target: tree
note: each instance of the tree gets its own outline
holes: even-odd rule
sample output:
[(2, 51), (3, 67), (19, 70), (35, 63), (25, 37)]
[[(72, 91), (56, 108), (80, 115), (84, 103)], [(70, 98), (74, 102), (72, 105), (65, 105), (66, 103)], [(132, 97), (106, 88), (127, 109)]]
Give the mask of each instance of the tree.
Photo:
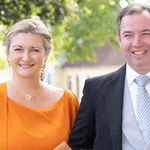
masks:
[[(4, 26), (5, 30), (16, 21), (24, 18), (28, 18), (32, 16), (39, 16), (49, 28), (52, 35), (53, 41), (53, 54), (58, 58), (60, 54), (64, 54), (66, 59), (71, 62), (75, 60), (97, 60), (94, 52), (94, 48), (101, 46), (108, 42), (113, 42), (117, 48), (116, 24), (116, 20), (118, 13), (120, 9), (120, 0), (60, 0), (34, 0), (30, 1), (18, 0), (4, 0), (0, 2), (0, 21)], [(3, 38), (2, 33), (0, 38)]]
[(55, 50), (57, 55), (61, 52), (63, 52), (66, 57), (68, 61), (81, 60), (85, 59), (88, 60), (95, 60), (96, 58), (94, 51), (94, 48), (101, 46), (108, 42), (112, 42), (117, 45), (116, 26), (116, 20), (120, 7), (119, 0), (88, 0), (84, 1), (80, 1), (77, 8), (76, 7), (75, 13), (71, 16), (67, 16), (65, 17), (63, 25), (59, 26), (59, 25), (54, 26), (52, 32), (53, 30), (53, 35), (54, 37), (53, 42)]
[(21, 19), (28, 18), (32, 16), (38, 16), (45, 22), (47, 22), (51, 24), (52, 25), (63, 22), (64, 16), (68, 15), (70, 11), (69, 6), (71, 6), (71, 1), (69, 0), (3, 0), (1, 1), (0, 2), (0, 22), (4, 24), (9, 26), (13, 24), (15, 22)]
[[(25, 18), (29, 18), (33, 16), (37, 16), (41, 18), (46, 25), (50, 28), (55, 25), (59, 23), (60, 27), (64, 19), (64, 17), (72, 13), (72, 5), (76, 3), (76, 0), (3, 0), (1, 1), (0, 2), (0, 25), (1, 23), (0, 30), (0, 40), (4, 40), (8, 28), (17, 21), (18, 21)], [(4, 66), (5, 62), (4, 59), (0, 54), (0, 69), (3, 69), (5, 65)]]

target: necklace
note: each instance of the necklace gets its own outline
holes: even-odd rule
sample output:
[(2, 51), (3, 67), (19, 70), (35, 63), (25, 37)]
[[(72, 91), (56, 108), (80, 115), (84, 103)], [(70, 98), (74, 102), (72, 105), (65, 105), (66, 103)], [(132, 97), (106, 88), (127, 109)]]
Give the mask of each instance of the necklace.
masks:
[(40, 87), (40, 88), (38, 92), (36, 94), (32, 96), (32, 95), (28, 93), (29, 94), (25, 94), (25, 100), (29, 101), (39, 95), (42, 90), (42, 81)]
[(16, 87), (17, 85), (19, 92), (19, 94), (20, 92), (23, 97), (24, 95), (24, 99), (28, 101), (29, 101), (34, 98), (38, 96), (41, 92), (43, 88), (43, 84), (41, 80), (40, 82), (40, 86), (38, 91), (37, 92), (37, 93), (33, 94), (35, 95), (32, 95), (28, 93), (22, 92), (24, 91), (20, 89), (22, 88), (18, 87), (20, 86), (15, 84), (17, 83), (16, 81), (14, 85), (14, 82), (10, 83), (14, 86), (12, 87)]

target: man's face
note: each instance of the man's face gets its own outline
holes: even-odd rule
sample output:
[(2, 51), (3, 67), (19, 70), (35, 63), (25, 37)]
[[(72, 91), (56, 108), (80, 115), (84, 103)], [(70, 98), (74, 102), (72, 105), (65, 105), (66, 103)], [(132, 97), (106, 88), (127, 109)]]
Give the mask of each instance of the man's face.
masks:
[(130, 67), (140, 74), (145, 74), (150, 71), (150, 15), (147, 11), (143, 11), (141, 14), (137, 14), (129, 15), (123, 17), (120, 26), (120, 33), (118, 33), (118, 37), (119, 41), (121, 47), (125, 58)]

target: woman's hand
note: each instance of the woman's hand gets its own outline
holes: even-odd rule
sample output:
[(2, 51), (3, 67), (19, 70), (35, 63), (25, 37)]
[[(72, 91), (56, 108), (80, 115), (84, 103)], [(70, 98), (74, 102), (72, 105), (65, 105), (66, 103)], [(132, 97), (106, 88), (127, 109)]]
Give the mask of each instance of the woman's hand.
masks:
[(72, 150), (66, 142), (65, 141), (63, 142), (54, 149), (55, 150)]

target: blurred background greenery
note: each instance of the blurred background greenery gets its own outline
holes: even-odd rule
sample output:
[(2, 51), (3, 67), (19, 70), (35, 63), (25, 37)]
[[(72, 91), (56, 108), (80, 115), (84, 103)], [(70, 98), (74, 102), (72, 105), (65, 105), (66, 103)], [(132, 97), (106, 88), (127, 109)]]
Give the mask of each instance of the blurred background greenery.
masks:
[(116, 28), (116, 18), (120, 9), (128, 4), (133, 2), (133, 0), (1, 0), (0, 3), (0, 48), (0, 69), (4, 69), (6, 65), (5, 48), (4, 50), (3, 44), (8, 28), (12, 25), (17, 21), (24, 18), (35, 17), (40, 17), (47, 26), (52, 36), (53, 41), (53, 48), (50, 60), (56, 60), (59, 64), (60, 58), (60, 54), (63, 55), (68, 62), (72, 62), (76, 60), (96, 60), (96, 56), (93, 49), (99, 46), (102, 46), (108, 42), (111, 42), (115, 44), (117, 49), (119, 50), (119, 47), (117, 43)]

